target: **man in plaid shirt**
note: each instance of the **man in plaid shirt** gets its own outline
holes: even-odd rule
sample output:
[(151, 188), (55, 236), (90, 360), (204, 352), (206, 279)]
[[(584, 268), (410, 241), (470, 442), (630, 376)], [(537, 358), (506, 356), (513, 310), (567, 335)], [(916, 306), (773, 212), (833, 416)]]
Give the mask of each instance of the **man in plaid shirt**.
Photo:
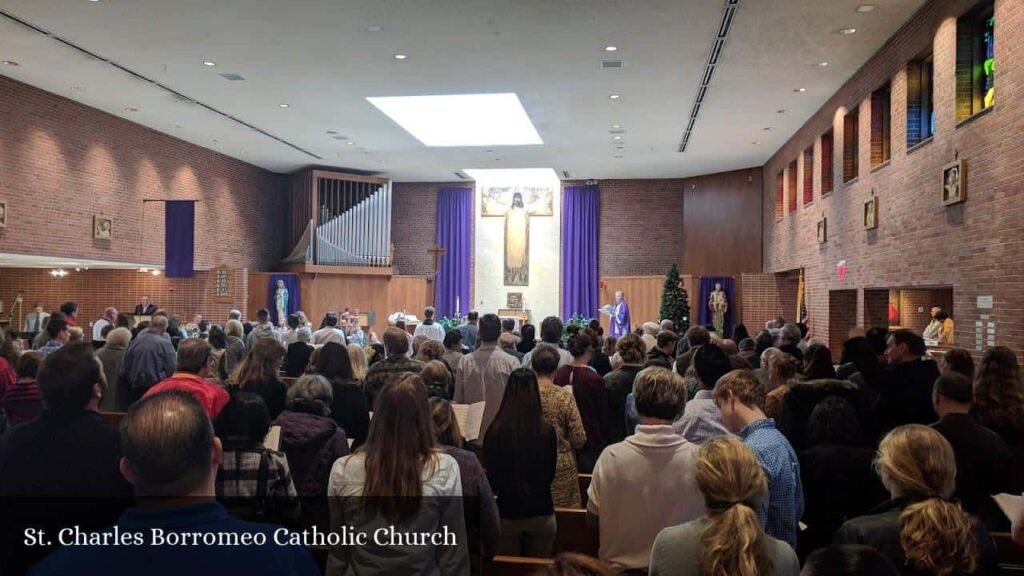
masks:
[(797, 543), (798, 523), (804, 511), (804, 505), (799, 464), (796, 454), (786, 438), (776, 429), (774, 420), (767, 418), (763, 411), (766, 399), (766, 392), (757, 379), (749, 370), (735, 370), (725, 375), (716, 385), (713, 392), (714, 400), (721, 410), (723, 423), (731, 431), (738, 434), (757, 457), (765, 473), (768, 484), (768, 494), (757, 511), (766, 533), (790, 544), (795, 550)]

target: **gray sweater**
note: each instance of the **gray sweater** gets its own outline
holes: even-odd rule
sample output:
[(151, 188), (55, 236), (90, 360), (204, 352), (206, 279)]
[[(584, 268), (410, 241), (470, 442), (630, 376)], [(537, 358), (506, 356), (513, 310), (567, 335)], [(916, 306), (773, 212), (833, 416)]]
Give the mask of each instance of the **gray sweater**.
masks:
[[(655, 540), (652, 550), (648, 576), (699, 576), (698, 547), (700, 535), (707, 523), (706, 517), (662, 530)], [(774, 566), (774, 576), (799, 576), (800, 568), (798, 559), (793, 549), (786, 543), (766, 535), (766, 541)]]

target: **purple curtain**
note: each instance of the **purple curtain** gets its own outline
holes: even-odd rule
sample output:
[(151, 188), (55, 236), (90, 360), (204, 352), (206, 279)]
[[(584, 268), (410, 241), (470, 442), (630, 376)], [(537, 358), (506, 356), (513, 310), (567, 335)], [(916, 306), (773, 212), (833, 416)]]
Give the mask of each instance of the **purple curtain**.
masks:
[(270, 312), (271, 321), (276, 327), (279, 323), (275, 298), (277, 289), (277, 281), (280, 280), (284, 282), (285, 287), (288, 291), (288, 301), (286, 312), (290, 314), (297, 312), (300, 308), (300, 289), (298, 276), (295, 274), (272, 274), (269, 280), (267, 308)]
[(708, 326), (712, 324), (712, 315), (708, 305), (708, 300), (714, 288), (715, 283), (720, 283), (728, 301), (728, 308), (725, 315), (722, 338), (727, 334), (731, 334), (731, 328), (733, 324), (734, 313), (737, 303), (735, 298), (734, 281), (732, 277), (701, 277), (699, 283), (699, 301), (696, 303), (700, 311), (698, 317), (699, 324), (703, 326)]
[(194, 223), (195, 201), (191, 200), (183, 201), (165, 201), (165, 271), (166, 277), (175, 278), (193, 278), (194, 258)]
[(436, 245), (446, 248), (448, 252), (440, 257), (437, 277), (435, 281), (435, 297), (437, 317), (450, 317), (455, 314), (457, 298), (459, 303), (458, 311), (465, 316), (471, 306), (470, 295), (470, 265), (472, 254), (472, 245), (470, 232), (473, 216), (473, 190), (469, 188), (446, 188), (439, 191), (437, 213)]
[(562, 251), (561, 255), (562, 295), (561, 311), (563, 318), (568, 318), (575, 314), (580, 314), (586, 317), (597, 317), (599, 308), (598, 297), (598, 239), (600, 195), (598, 186), (568, 186), (563, 190), (562, 207)]

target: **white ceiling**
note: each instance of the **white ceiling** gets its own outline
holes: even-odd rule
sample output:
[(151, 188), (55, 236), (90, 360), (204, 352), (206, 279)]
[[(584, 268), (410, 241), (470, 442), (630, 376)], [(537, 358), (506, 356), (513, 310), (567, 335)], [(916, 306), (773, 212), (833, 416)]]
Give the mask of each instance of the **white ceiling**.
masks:
[[(0, 16), (0, 60), (15, 60), (20, 66), (0, 66), (2, 74), (276, 172), (288, 172), (311, 164), (377, 172), (398, 181), (449, 181), (463, 168), (549, 167), (579, 179), (682, 177), (761, 165), (927, 0), (741, 0), (715, 76), (685, 153), (677, 151), (726, 0), (214, 0), (0, 0), (0, 10), (323, 158), (319, 160), (75, 50), (46, 35)], [(366, 97), (515, 91), (545, 143), (538, 146), (479, 148), (427, 148), (366, 101)], [(610, 132), (612, 122), (623, 124), (625, 150), (616, 152)], [(622, 59), (623, 69), (601, 69), (601, 59)], [(225, 81), (218, 73), (240, 73), (244, 82)], [(876, 3), (873, 13), (857, 13), (858, 4)], [(328, 129), (349, 138), (355, 146), (333, 138)], [(857, 27), (854, 36), (837, 34), (844, 27)], [(609, 44), (620, 47), (614, 54), (603, 50)]]

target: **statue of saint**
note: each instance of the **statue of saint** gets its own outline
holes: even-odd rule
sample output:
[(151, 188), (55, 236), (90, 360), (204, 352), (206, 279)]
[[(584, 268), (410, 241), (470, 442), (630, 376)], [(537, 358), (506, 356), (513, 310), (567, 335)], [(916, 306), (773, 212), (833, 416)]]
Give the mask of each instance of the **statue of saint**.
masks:
[(728, 300), (726, 294), (721, 288), (721, 283), (715, 283), (715, 289), (711, 292), (708, 302), (708, 306), (712, 314), (712, 322), (717, 333), (723, 336), (724, 332), (725, 315), (728, 309)]
[(283, 280), (278, 280), (275, 295), (275, 307), (277, 314), (277, 323), (279, 327), (285, 327), (288, 314), (289, 292), (285, 286)]

